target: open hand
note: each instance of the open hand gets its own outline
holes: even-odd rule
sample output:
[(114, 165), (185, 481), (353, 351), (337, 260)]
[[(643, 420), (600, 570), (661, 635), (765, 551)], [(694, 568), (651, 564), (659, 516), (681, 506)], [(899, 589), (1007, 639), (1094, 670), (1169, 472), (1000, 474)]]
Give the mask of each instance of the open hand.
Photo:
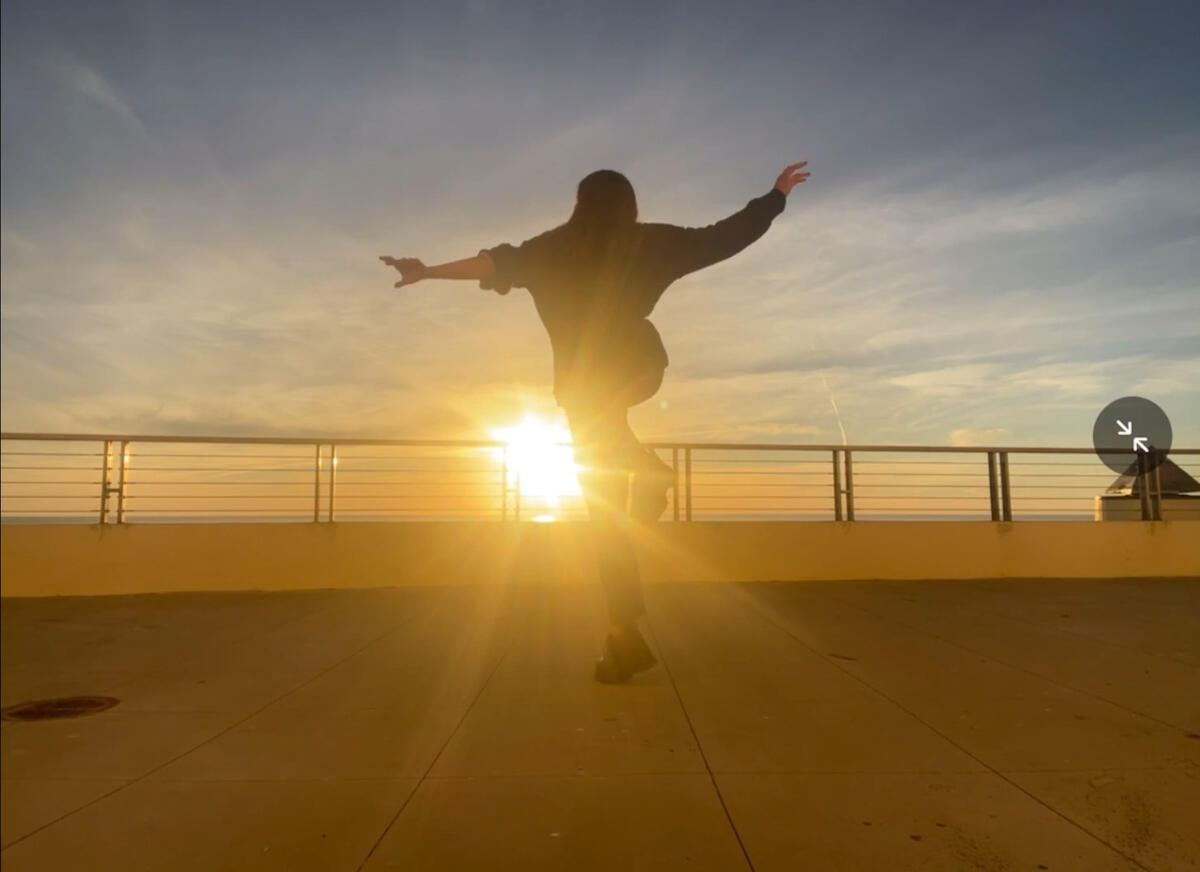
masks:
[(802, 170), (807, 164), (807, 160), (788, 165), (778, 177), (774, 186), (786, 196), (794, 186), (807, 180), (810, 174), (808, 170)]
[(402, 277), (401, 281), (395, 283), (394, 287), (398, 288), (415, 283), (425, 277), (426, 267), (418, 258), (396, 258), (389, 256), (380, 256), (380, 260), (387, 265), (394, 267), (399, 271)]

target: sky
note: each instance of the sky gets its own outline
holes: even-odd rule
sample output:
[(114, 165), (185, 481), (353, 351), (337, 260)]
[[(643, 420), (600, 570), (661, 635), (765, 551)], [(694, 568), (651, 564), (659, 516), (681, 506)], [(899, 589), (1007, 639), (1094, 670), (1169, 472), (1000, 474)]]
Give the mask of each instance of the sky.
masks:
[(1200, 59), (1200, 12), (1194, 3), (587, 3), (222, 3), (5, 1), (2, 12), (2, 179), (0, 271), (3, 430), (28, 432), (480, 439), (529, 413), (554, 417), (549, 344), (527, 291), (500, 297), (469, 282), (425, 282), (398, 291), (379, 254), (444, 263), (503, 242), (517, 243), (567, 219), (579, 178), (600, 167), (624, 171), (636, 188), (641, 220), (703, 227), (769, 190), (785, 164), (807, 158), (811, 174), (764, 237), (733, 258), (676, 282), (652, 314), (672, 361), (659, 394), (630, 413), (643, 439), (866, 444), (1088, 446), (1095, 416), (1114, 398), (1139, 394), (1161, 405), (1173, 423), (1176, 447), (1200, 447)]

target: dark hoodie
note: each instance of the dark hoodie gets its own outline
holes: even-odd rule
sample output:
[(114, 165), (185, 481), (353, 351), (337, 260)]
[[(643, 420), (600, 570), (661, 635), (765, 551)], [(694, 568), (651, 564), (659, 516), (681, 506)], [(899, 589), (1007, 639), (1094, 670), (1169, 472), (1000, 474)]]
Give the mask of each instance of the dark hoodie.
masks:
[(710, 226), (691, 229), (667, 224), (635, 223), (597, 257), (583, 257), (578, 233), (567, 223), (516, 245), (504, 244), (479, 252), (489, 254), (495, 268), (492, 277), (480, 282), (480, 288), (506, 294), (514, 287), (527, 287), (551, 340), (554, 356), (554, 393), (560, 405), (617, 401), (626, 408), (651, 397), (660, 384), (668, 359), (659, 334), (647, 318), (668, 286), (683, 276), (733, 256), (761, 237), (785, 207), (785, 195), (776, 188), (748, 202), (742, 210)]

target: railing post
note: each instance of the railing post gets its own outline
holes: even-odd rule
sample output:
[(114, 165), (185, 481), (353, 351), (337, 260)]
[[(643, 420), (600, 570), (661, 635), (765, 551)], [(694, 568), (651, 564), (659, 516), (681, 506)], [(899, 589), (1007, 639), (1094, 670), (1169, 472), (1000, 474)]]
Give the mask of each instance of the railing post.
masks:
[(1011, 494), (1008, 453), (1003, 451), (998, 454), (999, 464), (999, 473), (1001, 493), (1001, 521), (1012, 522)]
[(507, 518), (508, 487), (507, 483), (508, 465), (508, 449), (507, 444), (502, 446), (501, 485), (501, 520), (506, 522)]
[(315, 447), (314, 472), (314, 483), (313, 522), (318, 523), (320, 519), (320, 486), (321, 464), (321, 444), (316, 442)]
[(109, 468), (109, 456), (111, 449), (111, 441), (105, 440), (103, 444), (103, 451), (102, 472), (100, 486), (100, 502), (98, 524), (103, 525), (107, 524), (107, 506), (109, 490), (108, 486)]
[(834, 518), (837, 522), (843, 520), (841, 480), (839, 449), (832, 450), (833, 478)]
[(1153, 515), (1149, 492), (1150, 484), (1145, 455), (1141, 453), (1136, 453), (1136, 463), (1138, 470), (1138, 477), (1137, 482), (1140, 486), (1140, 496), (1141, 520), (1146, 521), (1153, 520)]
[(688, 522), (693, 521), (692, 498), (692, 447), (685, 447), (685, 478), (686, 490), (685, 517)]
[(1154, 486), (1152, 507), (1153, 509), (1153, 520), (1158, 521), (1163, 520), (1162, 509), (1162, 495), (1161, 476), (1162, 456), (1157, 456), (1156, 462), (1152, 472), (1152, 478)]
[(679, 452), (678, 447), (672, 447), (672, 468), (674, 476), (674, 486), (672, 495), (673, 517), (673, 521), (678, 522), (680, 519), (680, 506), (679, 502), (680, 490), (679, 457)]
[(334, 505), (335, 475), (337, 463), (336, 444), (330, 443), (330, 458), (327, 505), (327, 521), (332, 522), (334, 519)]
[(117, 493), (118, 502), (117, 505), (117, 524), (124, 524), (125, 505), (127, 482), (127, 469), (129, 453), (128, 441), (121, 441), (121, 460), (119, 482)]
[(1000, 520), (1000, 507), (996, 452), (988, 451), (987, 456), (991, 521), (995, 522)]
[(844, 450), (845, 476), (846, 520), (851, 521), (855, 521), (852, 456), (852, 451), (848, 449)]

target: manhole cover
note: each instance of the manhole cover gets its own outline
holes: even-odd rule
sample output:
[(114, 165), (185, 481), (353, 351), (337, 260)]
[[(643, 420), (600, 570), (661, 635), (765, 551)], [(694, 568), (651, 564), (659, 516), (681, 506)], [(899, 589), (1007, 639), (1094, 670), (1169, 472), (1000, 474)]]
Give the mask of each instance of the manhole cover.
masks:
[(97, 696), (78, 696), (73, 697), (39, 700), (13, 705), (0, 710), (0, 715), (4, 720), (31, 721), (77, 717), (92, 714), (106, 710), (118, 704), (119, 700), (111, 697)]

